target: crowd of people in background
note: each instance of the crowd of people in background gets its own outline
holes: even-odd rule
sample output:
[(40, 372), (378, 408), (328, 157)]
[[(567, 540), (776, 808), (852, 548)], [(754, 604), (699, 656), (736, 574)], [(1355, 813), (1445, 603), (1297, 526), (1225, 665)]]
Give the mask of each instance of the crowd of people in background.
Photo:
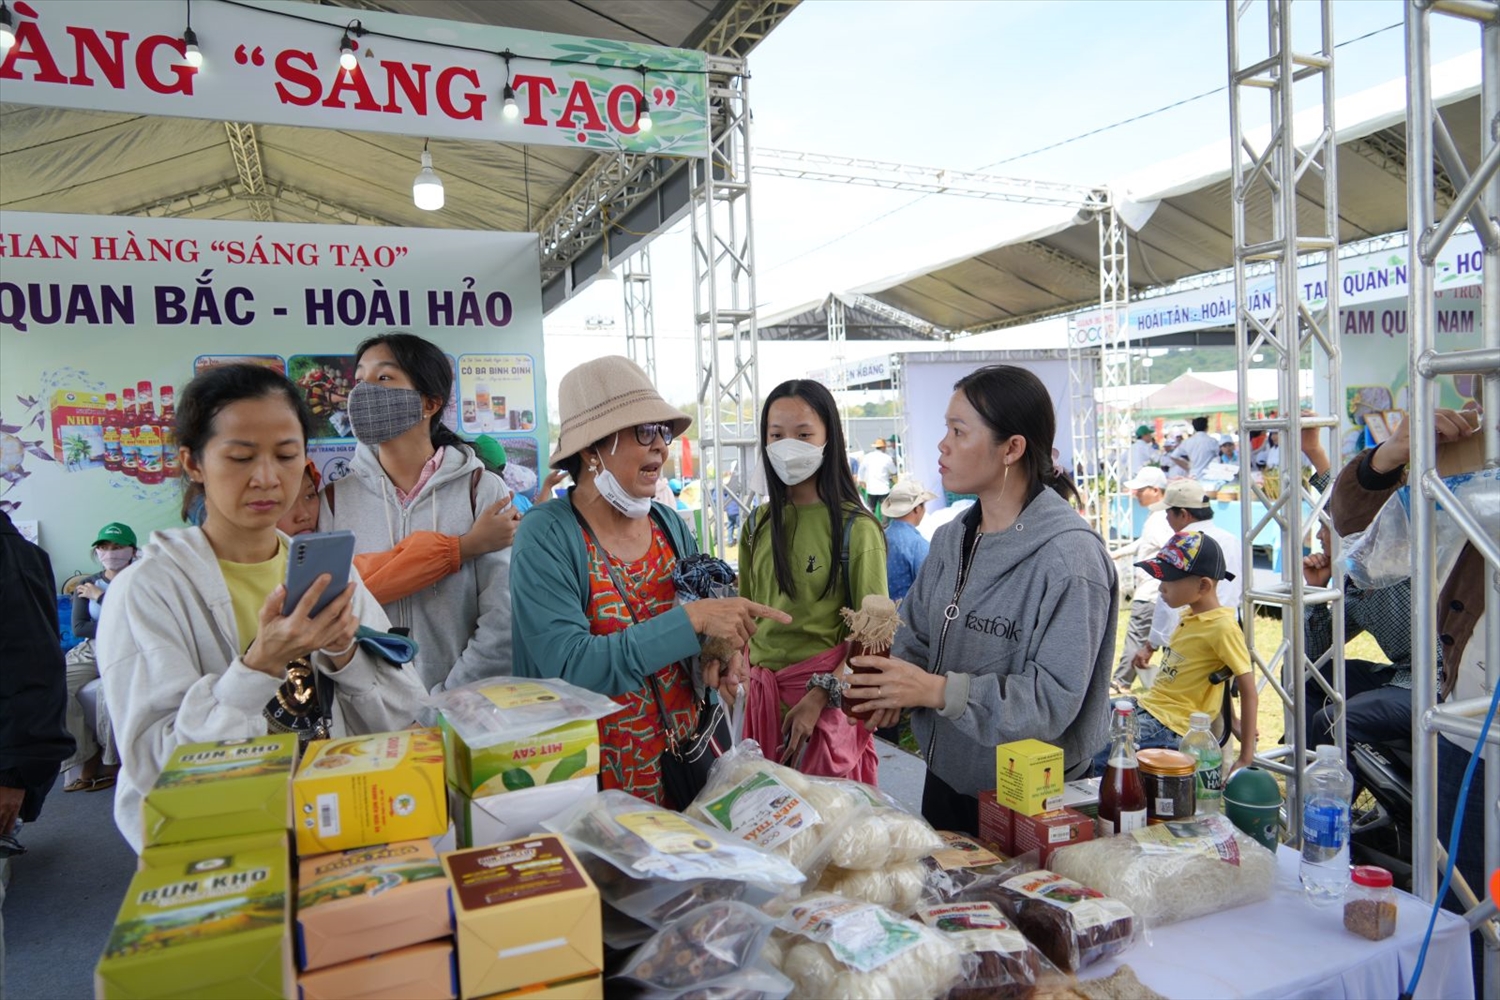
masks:
[[(710, 471), (707, 487), (669, 476), (669, 448), (692, 423), (625, 357), (582, 363), (562, 379), (560, 437), (534, 506), (504, 484), (505, 450), (492, 439), (461, 440), (441, 420), (454, 375), (439, 347), (411, 334), (389, 333), (360, 343), (347, 413), (357, 444), (348, 477), (324, 484), (306, 452), (312, 417), (293, 383), (269, 369), (235, 364), (200, 373), (178, 396), (184, 528), (156, 531), (145, 545), (126, 523), (105, 524), (90, 549), (100, 569), (69, 583), (76, 646), (62, 655), (50, 565), (0, 513), (4, 560), (0, 602), (26, 620), (1, 632), (7, 660), (38, 676), (0, 722), (0, 850), (18, 851), (17, 822), (34, 820), (60, 768), (69, 773), (63, 792), (114, 789), (118, 828), (139, 849), (141, 799), (176, 745), (286, 731), (305, 739), (402, 728), (419, 722), (425, 694), (499, 676), (556, 677), (619, 700), (626, 709), (601, 722), (602, 785), (681, 809), (705, 777), (681, 752), (743, 698), (746, 732), (768, 756), (812, 774), (878, 780), (872, 733), (893, 737), (906, 721), (927, 768), (921, 811), (938, 828), (977, 833), (978, 793), (993, 781), (992, 747), (1029, 736), (1062, 746), (1070, 779), (1099, 766), (1113, 698), (1135, 699), (1140, 746), (1176, 746), (1196, 713), (1217, 713), (1227, 679), (1237, 690), (1238, 768), (1255, 755), (1257, 687), (1245, 648), (1243, 544), (1215, 518), (1216, 495), (1248, 454), (1250, 470), (1280, 469), (1277, 435), (1215, 436), (1200, 415), (1182, 435), (1138, 426), (1123, 487), (1146, 512), (1140, 532), (1114, 552), (1077, 509), (1083, 498), (1057, 462), (1055, 414), (1045, 386), (1026, 368), (992, 364), (958, 380), (945, 408), (937, 493), (898, 471), (894, 438), (851, 453), (834, 396), (819, 382), (795, 379), (773, 388), (760, 409), (757, 469)], [(1411, 586), (1364, 591), (1332, 560), (1328, 525), (1302, 558), (1308, 588), (1342, 588), (1345, 634), (1370, 633), (1390, 662), (1348, 660), (1343, 720), (1352, 739), (1387, 740), (1410, 730)], [(1332, 530), (1362, 529), (1401, 481), (1410, 446), (1403, 430), (1335, 473), (1314, 429), (1298, 447), (1312, 491), (1331, 491)], [(1439, 624), (1444, 694), (1474, 695), (1484, 598), (1478, 554), (1466, 548), (1444, 586)], [(326, 596), (326, 576), (294, 602), (284, 585), (289, 543), (312, 530), (353, 532), (356, 553), (348, 585)], [(736, 592), (680, 602), (677, 569), (701, 556), (688, 501), (722, 519), (737, 558)], [(898, 600), (901, 625), (888, 655), (851, 656), (846, 616), (872, 597)], [(1312, 742), (1330, 738), (1339, 708), (1309, 683), (1305, 724)], [(1303, 609), (1309, 655), (1322, 656), (1335, 634), (1327, 603)], [(1439, 757), (1440, 797), (1456, 799), (1464, 747), (1445, 741)], [(1472, 422), (1439, 410), (1440, 441), (1474, 434)], [(925, 517), (938, 499), (967, 502), (933, 532)], [(405, 660), (370, 637), (415, 639)], [(1478, 864), (1477, 833), (1464, 832), (1466, 863)], [(736, 652), (704, 660), (706, 638)]]

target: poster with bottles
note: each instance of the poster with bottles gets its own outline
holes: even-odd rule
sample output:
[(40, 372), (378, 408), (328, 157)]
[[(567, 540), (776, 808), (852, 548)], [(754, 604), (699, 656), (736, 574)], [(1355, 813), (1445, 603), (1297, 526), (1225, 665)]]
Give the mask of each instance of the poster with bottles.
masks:
[[(355, 378), (353, 350), (365, 338), (391, 330), (415, 333), (439, 345), (450, 358), (456, 380), (443, 419), (466, 439), (490, 430), (502, 434), (515, 481), (533, 482), (547, 437), (542, 391), (541, 301), (535, 235), (191, 220), (50, 215), (6, 211), (0, 219), (0, 507), (14, 519), (34, 520), (59, 577), (90, 567), (90, 543), (103, 523), (123, 520), (144, 540), (155, 529), (180, 527), (181, 467), (174, 423), (182, 392), (196, 374), (227, 364), (255, 364), (285, 374), (308, 402), (315, 419), (308, 452), (328, 479), (347, 474), (355, 446), (345, 404)], [(458, 372), (465, 357), (507, 368), (490, 379), (489, 425), (461, 421), (466, 402), (477, 404), (478, 382)]]

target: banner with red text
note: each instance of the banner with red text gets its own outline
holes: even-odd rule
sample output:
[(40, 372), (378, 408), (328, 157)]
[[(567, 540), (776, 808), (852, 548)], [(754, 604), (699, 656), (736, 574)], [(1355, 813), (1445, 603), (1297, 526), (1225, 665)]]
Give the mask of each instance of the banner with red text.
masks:
[[(196, 68), (186, 61), (187, 4), (175, 0), (12, 0), (15, 43), (0, 62), (0, 90), (8, 103), (118, 112), (633, 152), (701, 156), (708, 150), (706, 53), (282, 0), (195, 0), (190, 17), (203, 63)], [(357, 23), (355, 68), (340, 69), (341, 42), (351, 23)], [(509, 80), (519, 112), (511, 119), (503, 115), (502, 92)], [(639, 103), (643, 92), (649, 101), (651, 128), (641, 128)]]
[(90, 543), (101, 526), (113, 520), (129, 523), (143, 541), (151, 529), (180, 525), (178, 462), (170, 432), (173, 398), (197, 372), (216, 365), (243, 362), (265, 365), (287, 374), (310, 404), (315, 422), (309, 453), (328, 480), (344, 475), (354, 446), (345, 405), (354, 377), (354, 348), (365, 337), (394, 329), (417, 333), (444, 348), (455, 370), (455, 386), (444, 420), (467, 438), (484, 432), (502, 442), (509, 458), (504, 478), (518, 491), (535, 496), (547, 435), (538, 254), (534, 234), (59, 215), (0, 212), (0, 506), (18, 521), (35, 520), (59, 575), (89, 566)]

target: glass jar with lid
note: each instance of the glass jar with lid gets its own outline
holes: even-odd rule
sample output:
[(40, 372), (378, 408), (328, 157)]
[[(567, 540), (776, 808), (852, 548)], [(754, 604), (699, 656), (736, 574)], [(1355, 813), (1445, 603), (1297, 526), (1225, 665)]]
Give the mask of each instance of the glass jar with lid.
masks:
[(1162, 748), (1141, 749), (1137, 754), (1141, 776), (1146, 792), (1148, 824), (1156, 824), (1171, 821), (1192, 819), (1196, 808), (1196, 758), (1179, 751)]

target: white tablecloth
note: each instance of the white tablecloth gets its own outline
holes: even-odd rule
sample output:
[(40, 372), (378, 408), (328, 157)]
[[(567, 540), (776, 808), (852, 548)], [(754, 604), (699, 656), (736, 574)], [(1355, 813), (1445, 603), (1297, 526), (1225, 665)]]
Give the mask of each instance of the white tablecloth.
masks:
[[(1397, 892), (1398, 917), (1396, 934), (1382, 942), (1371, 942), (1344, 929), (1341, 904), (1319, 908), (1306, 899), (1298, 879), (1299, 853), (1283, 845), (1278, 855), (1278, 884), (1271, 899), (1155, 930), (1124, 954), (1085, 970), (1084, 979), (1109, 974), (1122, 964), (1131, 965), (1141, 982), (1169, 998), (1265, 997), (1270, 998), (1331, 998), (1335, 1000), (1394, 1000), (1408, 982), (1415, 967), (1430, 907), (1410, 895)], [(1475, 996), (1466, 923), (1454, 914), (1442, 910), (1438, 916), (1416, 997), (1444, 1000), (1471, 1000)]]

